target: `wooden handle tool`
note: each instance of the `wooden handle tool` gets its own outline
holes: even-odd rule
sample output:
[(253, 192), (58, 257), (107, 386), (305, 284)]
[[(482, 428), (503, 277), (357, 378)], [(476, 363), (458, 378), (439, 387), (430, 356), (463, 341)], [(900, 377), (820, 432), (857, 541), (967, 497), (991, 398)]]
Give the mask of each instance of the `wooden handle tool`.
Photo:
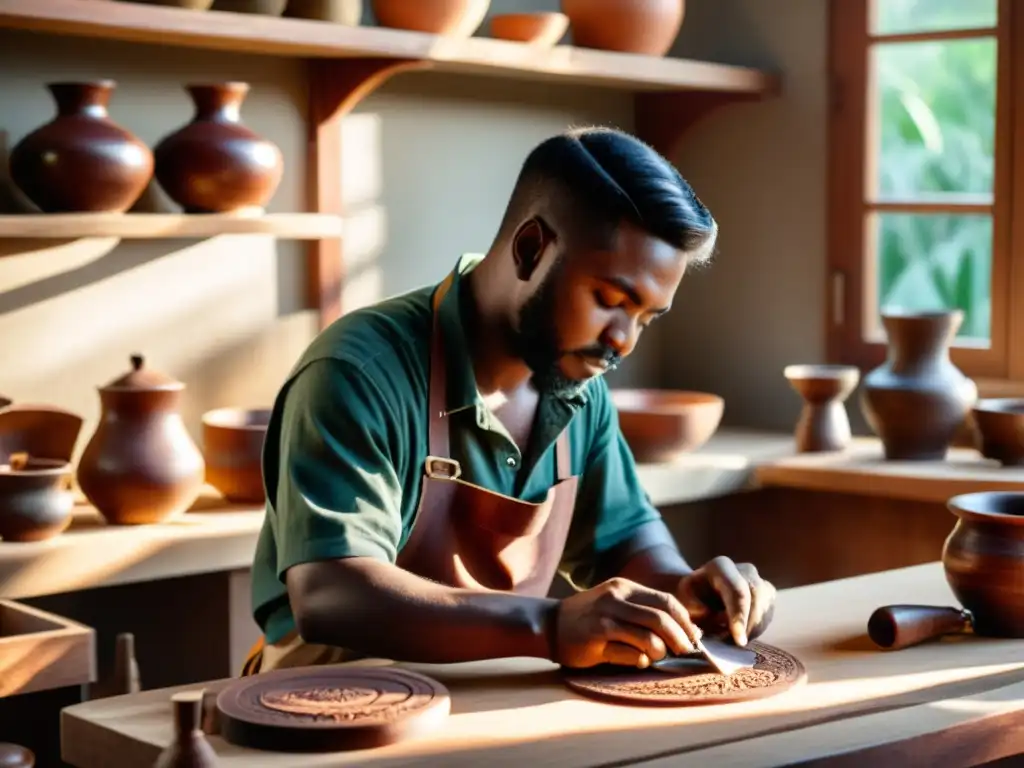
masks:
[(971, 628), (972, 619), (969, 612), (960, 608), (918, 605), (891, 605), (878, 608), (870, 617), (868, 623), (868, 634), (872, 641), (881, 648), (897, 650), (925, 642), (949, 634), (961, 633)]

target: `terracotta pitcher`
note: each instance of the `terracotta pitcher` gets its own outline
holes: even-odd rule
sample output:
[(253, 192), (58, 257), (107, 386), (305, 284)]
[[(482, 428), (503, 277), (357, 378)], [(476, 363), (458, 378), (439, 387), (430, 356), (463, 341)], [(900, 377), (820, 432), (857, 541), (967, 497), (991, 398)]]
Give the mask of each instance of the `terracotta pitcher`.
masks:
[(82, 493), (111, 524), (155, 524), (187, 510), (197, 498), (203, 485), (205, 470), (202, 454), (187, 432), (179, 411), (184, 384), (146, 367), (142, 355), (132, 355), (130, 372), (99, 389), (102, 410), (99, 425), (86, 447), (79, 464), (77, 477)]
[(950, 345), (963, 320), (963, 312), (957, 311), (921, 313), (886, 312), (881, 317), (888, 336), (889, 352), (887, 361), (864, 377), (861, 398), (861, 409), (868, 423), (881, 440), (888, 460), (942, 460), (977, 399), (977, 386), (950, 361)]

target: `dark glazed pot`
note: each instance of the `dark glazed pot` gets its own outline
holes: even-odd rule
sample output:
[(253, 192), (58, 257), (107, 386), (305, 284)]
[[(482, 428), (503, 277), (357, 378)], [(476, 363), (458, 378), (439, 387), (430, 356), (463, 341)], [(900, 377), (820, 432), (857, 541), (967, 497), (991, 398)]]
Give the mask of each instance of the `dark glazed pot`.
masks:
[(107, 109), (115, 84), (112, 80), (86, 83), (51, 83), (47, 85), (57, 105), (57, 116), (22, 139), (13, 149), (9, 159), (10, 178), (30, 201), (44, 212), (122, 212), (128, 210), (142, 194), (153, 175), (154, 160), (150, 149), (136, 137), (109, 119)]
[(977, 386), (950, 361), (950, 345), (963, 320), (963, 312), (957, 311), (913, 314), (885, 313), (881, 318), (888, 335), (889, 350), (887, 362), (864, 376), (860, 405), (867, 422), (882, 441), (887, 460), (943, 460), (977, 398)]
[(279, 184), (283, 173), (283, 158), (277, 146), (256, 134), (241, 123), (240, 108), (250, 88), (247, 83), (230, 83), (186, 86), (196, 107), (192, 122), (161, 140), (155, 151), (157, 181), (166, 193), (189, 213), (226, 212), (263, 206), (271, 199)]
[(359, 26), (363, 13), (363, 0), (289, 0), (284, 15), (288, 17), (331, 22), (349, 26)]
[(79, 463), (77, 477), (82, 493), (111, 524), (147, 524), (160, 522), (185, 511), (195, 502), (203, 485), (205, 469), (202, 455), (185, 428), (179, 410), (184, 384), (146, 368), (141, 354), (131, 358), (132, 371), (99, 389), (102, 410), (98, 427), (87, 445)]
[(1002, 492), (980, 492), (957, 496), (949, 500), (948, 507), (959, 518), (943, 547), (942, 560), (949, 585), (962, 606), (972, 613), (974, 630), (979, 635), (999, 637), (1024, 637), (1024, 493)]
[(69, 525), (75, 498), (70, 488), (74, 472), (70, 463), (65, 461), (30, 458), (23, 454), (10, 457), (8, 464), (0, 465), (0, 539), (9, 542), (29, 542), (50, 539), (60, 534)]
[(280, 16), (284, 11), (288, 0), (215, 0), (210, 10), (238, 13), (274, 16)]
[(975, 405), (972, 412), (980, 441), (980, 451), (984, 457), (996, 460), (1005, 466), (1024, 467), (1024, 399), (1012, 398), (980, 399)]
[(216, 754), (200, 727), (202, 713), (203, 691), (182, 691), (172, 695), (171, 700), (173, 708), (174, 730), (173, 740), (160, 754), (152, 768), (214, 768), (218, 763)]
[(844, 402), (857, 386), (860, 374), (856, 367), (835, 365), (791, 365), (784, 368), (784, 375), (793, 387), (803, 398), (804, 404), (795, 431), (796, 450), (801, 453), (839, 451), (847, 448), (851, 440), (851, 429)]

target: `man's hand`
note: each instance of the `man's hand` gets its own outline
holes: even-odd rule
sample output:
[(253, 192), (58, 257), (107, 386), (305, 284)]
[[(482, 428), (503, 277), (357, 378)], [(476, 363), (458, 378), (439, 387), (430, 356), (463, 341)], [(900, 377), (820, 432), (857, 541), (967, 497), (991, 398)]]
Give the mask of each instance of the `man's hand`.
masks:
[(608, 663), (644, 668), (670, 654), (685, 654), (694, 651), (694, 641), (702, 635), (678, 599), (672, 595), (654, 590), (625, 579), (614, 578), (591, 589), (562, 600), (558, 610), (554, 655), (555, 661), (569, 667), (582, 668)]
[(764, 632), (772, 618), (776, 593), (774, 586), (760, 577), (755, 567), (747, 562), (738, 564), (725, 557), (718, 557), (681, 579), (676, 594), (691, 618), (709, 633), (727, 631), (737, 645), (744, 646), (749, 639), (755, 638)]

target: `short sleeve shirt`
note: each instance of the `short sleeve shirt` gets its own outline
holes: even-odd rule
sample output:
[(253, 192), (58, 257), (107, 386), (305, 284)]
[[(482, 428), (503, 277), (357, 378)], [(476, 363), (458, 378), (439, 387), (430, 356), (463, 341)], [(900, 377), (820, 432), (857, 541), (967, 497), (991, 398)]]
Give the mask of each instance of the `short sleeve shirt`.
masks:
[[(342, 316), (313, 341), (282, 386), (274, 405), (262, 458), (268, 504), (253, 563), (253, 611), (269, 643), (277, 642), (295, 628), (284, 580), (286, 571), (298, 563), (363, 556), (394, 564), (414, 525), (428, 445), (428, 391), (433, 285)], [(541, 501), (556, 482), (555, 439), (568, 428), (572, 473), (581, 479), (573, 519), (559, 572), (577, 588), (591, 587), (600, 555), (626, 541), (641, 527), (660, 518), (639, 483), (633, 457), (620, 432), (605, 380), (592, 379), (580, 394), (569, 398), (541, 396), (529, 446), (517, 446), (478, 394), (462, 324), (467, 293), (463, 277), (482, 257), (469, 255), (459, 260), (452, 287), (438, 308), (438, 321), (445, 340), (451, 457), (460, 463), (465, 481), (530, 502)]]

